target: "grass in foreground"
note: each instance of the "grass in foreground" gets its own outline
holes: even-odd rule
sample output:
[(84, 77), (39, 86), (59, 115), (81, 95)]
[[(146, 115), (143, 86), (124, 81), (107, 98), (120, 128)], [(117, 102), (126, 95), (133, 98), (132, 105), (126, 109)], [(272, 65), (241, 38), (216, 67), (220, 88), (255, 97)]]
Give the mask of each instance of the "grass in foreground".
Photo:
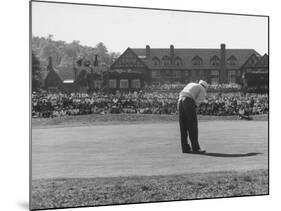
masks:
[(157, 176), (137, 176), (109, 178), (65, 179), (40, 179), (32, 181), (32, 209), (41, 209), (65, 207), (91, 206), (115, 204), (164, 201), (222, 197), (256, 195), (261, 195), (268, 194), (268, 170), (252, 170), (254, 171), (236, 172), (222, 172), (200, 173), (179, 175)]

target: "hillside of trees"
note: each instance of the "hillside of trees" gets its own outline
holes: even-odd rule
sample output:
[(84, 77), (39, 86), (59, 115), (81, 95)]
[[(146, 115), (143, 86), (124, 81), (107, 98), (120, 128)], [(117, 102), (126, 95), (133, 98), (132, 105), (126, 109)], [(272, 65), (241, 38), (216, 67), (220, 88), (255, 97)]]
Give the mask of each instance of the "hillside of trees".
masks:
[(109, 52), (104, 43), (100, 42), (95, 45), (94, 47), (81, 45), (80, 42), (75, 40), (70, 43), (66, 43), (65, 41), (55, 41), (53, 35), (49, 35), (45, 37), (32, 36), (32, 88), (35, 89), (40, 87), (41, 81), (40, 74), (42, 71), (46, 71), (46, 68), (48, 64), (49, 57), (52, 56), (52, 62), (55, 67), (59, 66), (63, 66), (72, 67), (78, 60), (83, 59), (93, 64), (95, 60), (95, 55), (97, 55), (98, 62), (100, 65), (104, 65), (108, 67), (112, 64), (115, 59), (120, 56), (120, 53), (114, 52)]
[(40, 63), (41, 69), (47, 66), (49, 56), (52, 56), (53, 65), (56, 66), (62, 65), (64, 66), (73, 65), (79, 58), (83, 58), (93, 62), (97, 53), (98, 59), (99, 63), (109, 66), (114, 60), (116, 58), (121, 54), (114, 52), (109, 52), (104, 43), (98, 42), (95, 47), (81, 45), (79, 41), (75, 40), (71, 43), (67, 43), (64, 41), (55, 41), (53, 35), (48, 35), (47, 37), (43, 37), (33, 36), (32, 39), (32, 51), (39, 61)]

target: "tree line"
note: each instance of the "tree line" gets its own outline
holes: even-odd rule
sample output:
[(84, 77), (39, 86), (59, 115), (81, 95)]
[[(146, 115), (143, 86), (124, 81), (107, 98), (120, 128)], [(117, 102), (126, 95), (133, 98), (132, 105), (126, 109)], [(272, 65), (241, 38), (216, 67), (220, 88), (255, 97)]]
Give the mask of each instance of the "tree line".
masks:
[(49, 35), (46, 37), (32, 36), (32, 80), (33, 86), (38, 87), (40, 82), (40, 72), (44, 70), (48, 63), (48, 59), (51, 55), (52, 61), (54, 66), (71, 66), (80, 59), (82, 58), (92, 63), (93, 63), (95, 59), (95, 55), (98, 55), (98, 62), (103, 65), (109, 66), (113, 63), (114, 59), (120, 56), (120, 53), (116, 52), (109, 52), (107, 48), (103, 42), (98, 42), (94, 47), (81, 45), (79, 40), (73, 40), (70, 44), (64, 41), (58, 40), (54, 40), (54, 35)]

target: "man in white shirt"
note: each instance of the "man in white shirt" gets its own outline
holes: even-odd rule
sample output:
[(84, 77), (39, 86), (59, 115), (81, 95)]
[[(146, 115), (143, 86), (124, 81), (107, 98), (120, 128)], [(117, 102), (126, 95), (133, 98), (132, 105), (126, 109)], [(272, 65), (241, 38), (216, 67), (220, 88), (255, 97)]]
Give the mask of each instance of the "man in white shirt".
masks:
[[(188, 153), (192, 152), (196, 153), (204, 153), (205, 150), (200, 149), (198, 138), (198, 123), (196, 111), (196, 107), (197, 107), (205, 100), (206, 96), (206, 90), (208, 86), (207, 82), (200, 80), (199, 83), (190, 83), (186, 85), (179, 95), (178, 105), (179, 115), (179, 120), (181, 136), (181, 144), (183, 153)], [(188, 137), (188, 133), (192, 148), (192, 151), (190, 146), (187, 141)]]

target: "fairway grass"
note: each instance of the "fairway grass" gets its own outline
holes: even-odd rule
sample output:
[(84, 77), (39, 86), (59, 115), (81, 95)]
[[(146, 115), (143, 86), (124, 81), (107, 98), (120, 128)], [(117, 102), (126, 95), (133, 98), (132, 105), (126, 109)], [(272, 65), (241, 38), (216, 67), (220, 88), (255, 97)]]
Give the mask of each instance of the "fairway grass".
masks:
[(185, 200), (207, 198), (258, 195), (263, 195), (268, 194), (268, 170), (262, 170), (223, 172), (195, 173), (189, 174), (158, 176), (140, 176), (118, 177), (96, 178), (70, 178), (66, 179), (62, 178), (54, 179), (37, 179), (32, 181), (32, 196), (31, 205), (32, 209), (40, 209), (68, 207), (91, 206), (147, 202), (151, 202), (177, 200)]
[[(121, 124), (132, 124), (155, 123), (161, 123), (178, 121), (178, 114), (173, 114), (169, 115), (163, 114), (125, 114), (107, 114), (103, 115), (99, 114), (81, 115), (75, 116), (69, 116), (53, 118), (32, 118), (32, 128), (57, 127), (70, 127), (75, 126), (96, 125), (106, 125), (110, 124), (111, 125), (123, 123)], [(245, 121), (249, 120), (240, 120), (238, 116), (218, 116), (198, 115), (198, 121), (230, 120)], [(267, 113), (262, 115), (257, 115), (251, 116), (254, 121), (268, 121), (268, 117)]]

